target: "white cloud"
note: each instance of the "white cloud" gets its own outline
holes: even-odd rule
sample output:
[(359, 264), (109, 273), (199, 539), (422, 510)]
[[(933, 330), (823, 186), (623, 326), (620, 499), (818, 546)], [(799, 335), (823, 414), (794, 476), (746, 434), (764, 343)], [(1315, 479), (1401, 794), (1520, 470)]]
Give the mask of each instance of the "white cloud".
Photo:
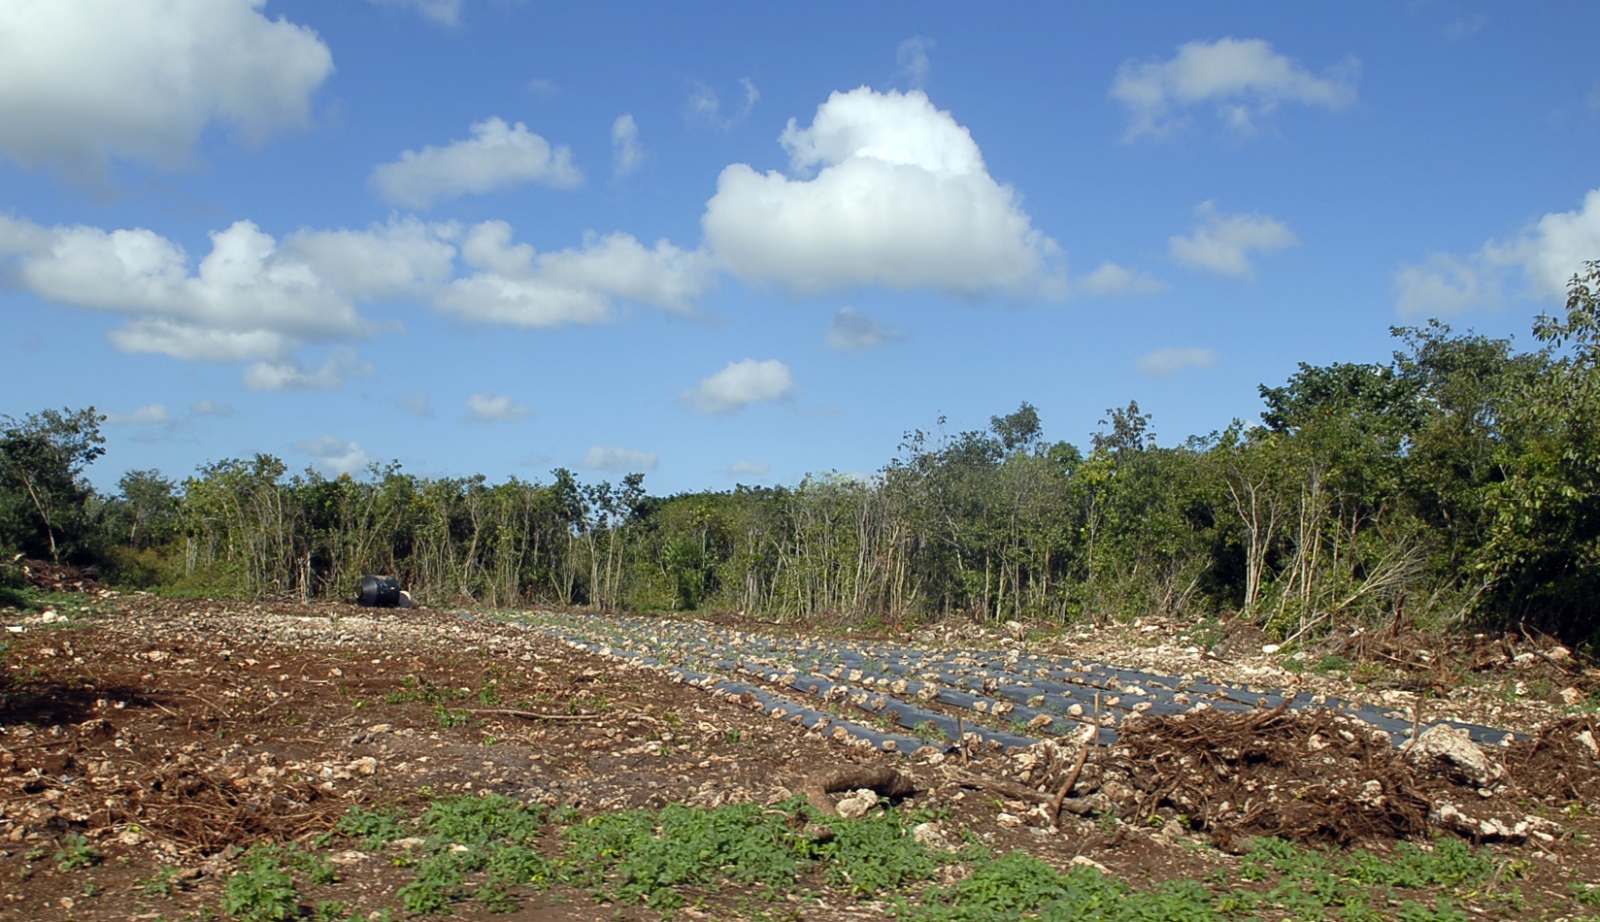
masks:
[(1253, 277), (1254, 268), (1250, 261), (1250, 252), (1264, 253), (1299, 245), (1299, 240), (1283, 222), (1259, 213), (1224, 215), (1217, 211), (1213, 202), (1207, 201), (1195, 208), (1199, 221), (1188, 236), (1169, 237), (1170, 251), (1173, 258), (1186, 265), (1220, 274), (1246, 278)]
[(322, 366), (318, 368), (307, 367), (296, 360), (264, 362), (255, 363), (246, 369), (242, 382), (247, 389), (268, 391), (291, 390), (325, 390), (337, 388), (350, 379), (371, 374), (373, 369), (370, 364), (360, 360), (351, 350), (342, 347), (332, 350)]
[(447, 280), (453, 275), (455, 250), (451, 242), (459, 233), (452, 224), (428, 224), (409, 216), (363, 230), (298, 230), (284, 237), (280, 248), (283, 256), (303, 262), (317, 277), (343, 294), (360, 299), (384, 299), (409, 295)]
[(281, 360), (303, 343), (361, 335), (371, 330), (349, 301), (296, 255), (280, 253), (274, 239), (246, 220), (211, 235), (212, 249), (191, 276), (184, 248), (146, 229), (106, 231), (86, 226), (45, 228), (0, 217), (0, 227), (22, 225), (23, 233), (0, 232), (0, 238), (30, 238), (32, 246), (16, 254), (12, 282), (48, 301), (129, 315), (134, 319), (111, 335), (114, 344), (128, 352), (158, 352), (189, 360), (234, 361), (249, 359)]
[(1218, 117), (1231, 129), (1246, 133), (1253, 131), (1257, 119), (1271, 114), (1282, 102), (1295, 102), (1338, 110), (1356, 100), (1355, 80), (1360, 64), (1354, 57), (1330, 69), (1324, 78), (1316, 77), (1286, 56), (1274, 52), (1270, 43), (1257, 39), (1240, 40), (1229, 37), (1213, 42), (1195, 41), (1180, 46), (1172, 59), (1158, 62), (1124, 62), (1115, 78), (1109, 94), (1129, 108), (1130, 122), (1124, 140), (1132, 140), (1144, 135), (1163, 139), (1189, 121), (1173, 111), (1204, 103), (1216, 104)]
[(190, 417), (209, 416), (225, 417), (233, 415), (234, 409), (231, 405), (219, 404), (207, 398), (201, 398), (189, 406), (189, 413)]
[(151, 403), (143, 406), (129, 413), (107, 413), (105, 419), (106, 424), (110, 426), (139, 425), (152, 425), (168, 423), (173, 421), (173, 416), (165, 405), (158, 403)]
[(795, 385), (790, 369), (783, 363), (775, 359), (759, 362), (751, 358), (736, 362), (732, 362), (722, 370), (700, 382), (697, 387), (683, 393), (682, 398), (687, 406), (700, 412), (711, 414), (726, 414), (735, 412), (752, 403), (778, 401), (791, 394)]
[(771, 469), (770, 463), (762, 462), (739, 461), (730, 465), (724, 472), (730, 476), (749, 476), (760, 477), (769, 473)]
[(552, 98), (560, 93), (560, 86), (552, 80), (541, 78), (534, 78), (529, 81), (527, 88), (528, 92), (542, 99)]
[(710, 267), (702, 252), (681, 250), (662, 240), (649, 250), (630, 235), (617, 233), (601, 237), (587, 234), (583, 248), (539, 254), (528, 244), (511, 244), (512, 228), (503, 221), (490, 221), (472, 227), (461, 244), (462, 259), (479, 272), (455, 281), (435, 300), (438, 308), (470, 319), (531, 327), (552, 327), (568, 323), (595, 324), (609, 319), (612, 299), (624, 299), (679, 313), (691, 313), (695, 301), (711, 283)]
[(468, 397), (465, 406), (465, 420), (475, 422), (513, 422), (530, 416), (532, 411), (509, 396), (493, 396), (492, 392), (486, 392)]
[(1139, 357), (1136, 363), (1137, 371), (1154, 378), (1164, 378), (1169, 377), (1186, 368), (1211, 368), (1218, 362), (1218, 355), (1214, 350), (1196, 347), (1179, 348), (1170, 347), (1157, 350)]
[(80, 181), (103, 181), (112, 157), (130, 158), (169, 168), (183, 165), (207, 125), (216, 121), (233, 128), (248, 142), (259, 142), (278, 130), (309, 122), (312, 94), (333, 71), (331, 52), (310, 28), (262, 15), (263, 0), (15, 0), (0, 5), (0, 151), (25, 166), (49, 165)]
[(620, 178), (629, 174), (639, 167), (643, 160), (644, 152), (638, 138), (638, 127), (630, 113), (618, 117), (613, 124), (611, 134), (614, 158), (614, 178)]
[(791, 178), (774, 171), (762, 175), (743, 163), (724, 168), (702, 220), (707, 240), (720, 262), (741, 279), (774, 282), (802, 295), (872, 284), (900, 289), (926, 287), (969, 296), (994, 293), (1062, 295), (1065, 285), (1051, 266), (1060, 253), (1055, 243), (1033, 228), (1014, 191), (991, 178), (972, 135), (947, 112), (937, 110), (921, 91), (879, 93), (863, 86), (847, 93), (835, 92), (818, 110), (810, 128), (800, 129), (792, 118), (780, 139), (797, 177), (816, 171), (814, 178)]
[(360, 444), (353, 441), (347, 442), (330, 435), (324, 435), (317, 438), (295, 442), (293, 448), (298, 452), (312, 456), (323, 470), (336, 475), (353, 473), (367, 467), (371, 460)]
[(395, 397), (395, 404), (415, 416), (423, 418), (433, 418), (435, 414), (429, 395), (425, 392), (420, 391), (413, 394), (400, 394)]
[(744, 91), (744, 101), (739, 111), (731, 116), (724, 116), (721, 111), (720, 100), (716, 92), (706, 85), (697, 83), (688, 100), (688, 111), (691, 117), (703, 120), (719, 128), (726, 130), (747, 117), (760, 97), (760, 93), (751, 80), (747, 78), (740, 78), (739, 82)]
[(896, 56), (899, 67), (899, 75), (903, 76), (915, 87), (919, 88), (925, 83), (931, 67), (929, 53), (937, 43), (932, 39), (922, 36), (915, 36), (902, 42), (898, 48)]
[(447, 26), (458, 26), (461, 9), (464, 5), (463, 0), (370, 0), (368, 1), (380, 5), (405, 7), (415, 10), (418, 14)]
[(1539, 300), (1565, 299), (1571, 278), (1582, 270), (1584, 262), (1600, 258), (1600, 189), (1588, 191), (1579, 210), (1547, 213), (1511, 239), (1486, 242), (1477, 252), (1463, 258), (1447, 254), (1434, 254), (1421, 265), (1404, 265), (1393, 274), (1397, 313), (1404, 317), (1444, 316), (1498, 303), (1512, 276), (1520, 273), (1522, 283), (1521, 296)]
[(868, 349), (901, 339), (902, 335), (899, 331), (882, 323), (851, 307), (845, 306), (837, 311), (827, 333), (826, 342), (829, 347), (843, 351), (856, 351)]
[(652, 472), (657, 469), (659, 462), (659, 454), (611, 446), (593, 446), (578, 465), (585, 470), (606, 471), (618, 473)]
[[(83, 226), (49, 228), (0, 215), (0, 280), (52, 302), (118, 313), (129, 319), (109, 337), (124, 352), (166, 354), (183, 360), (263, 363), (249, 373), (252, 387), (329, 386), (350, 376), (351, 367), (307, 371), (294, 360), (305, 345), (346, 341), (399, 326), (369, 322), (356, 310), (358, 302), (405, 297), (425, 300), (441, 311), (472, 319), (534, 328), (609, 320), (615, 300), (628, 301), (691, 315), (696, 301), (714, 282), (713, 265), (703, 251), (684, 251), (663, 240), (649, 249), (628, 234), (586, 235), (582, 247), (540, 254), (525, 244), (513, 244), (510, 225), (493, 220), (468, 229), (402, 217), (364, 230), (297, 230), (278, 241), (246, 220), (212, 234), (212, 250), (193, 270), (182, 246), (145, 229), (107, 231)], [(458, 254), (466, 268), (455, 280)]]
[(1524, 272), (1529, 294), (1537, 298), (1565, 298), (1570, 279), (1581, 270), (1585, 261), (1600, 259), (1600, 189), (1588, 191), (1581, 210), (1546, 214), (1517, 237), (1506, 242), (1486, 244), (1482, 252), (1488, 264), (1519, 268)]
[(1164, 282), (1149, 276), (1110, 262), (1106, 262), (1071, 285), (1074, 292), (1095, 295), (1148, 294), (1166, 290), (1169, 286)]
[(421, 152), (405, 150), (398, 161), (375, 166), (368, 183), (389, 203), (422, 209), (469, 194), (482, 194), (536, 180), (555, 188), (569, 188), (582, 182), (582, 174), (572, 163), (570, 147), (552, 147), (544, 138), (530, 132), (521, 121), (512, 126), (496, 116), (470, 126), (472, 139), (455, 141), (444, 147), (425, 146)]
[(1463, 312), (1495, 298), (1495, 293), (1488, 290), (1487, 280), (1480, 279), (1480, 272), (1470, 263), (1445, 254), (1433, 254), (1425, 264), (1403, 266), (1394, 273), (1392, 289), (1396, 297), (1396, 311), (1403, 317), (1443, 317)]
[(182, 415), (175, 414), (162, 403), (149, 403), (129, 413), (107, 413), (105, 423), (110, 426), (129, 426), (136, 427), (131, 439), (141, 442), (157, 442), (171, 439), (181, 430), (193, 425), (196, 419), (207, 416), (227, 416), (233, 413), (232, 407), (215, 403), (208, 399), (202, 398), (189, 406), (188, 410)]

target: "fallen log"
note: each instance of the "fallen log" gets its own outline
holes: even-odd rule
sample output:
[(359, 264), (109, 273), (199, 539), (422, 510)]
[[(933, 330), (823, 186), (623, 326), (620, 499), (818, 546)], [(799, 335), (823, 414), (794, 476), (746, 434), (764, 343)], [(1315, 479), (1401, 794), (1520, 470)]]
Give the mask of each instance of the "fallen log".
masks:
[(835, 792), (869, 789), (882, 796), (899, 797), (913, 793), (915, 789), (914, 781), (908, 774), (890, 766), (877, 767), (850, 765), (817, 773), (808, 778), (802, 789), (812, 806), (825, 815), (837, 815), (835, 803), (828, 795)]
[(964, 787), (988, 791), (1008, 799), (1043, 805), (1057, 813), (1064, 811), (1080, 816), (1088, 815), (1109, 806), (1109, 802), (1104, 796), (1096, 794), (1078, 798), (1061, 797), (1057, 806), (1057, 796), (1039, 791), (1027, 786), (999, 778), (990, 778), (958, 772), (951, 775), (954, 781)]

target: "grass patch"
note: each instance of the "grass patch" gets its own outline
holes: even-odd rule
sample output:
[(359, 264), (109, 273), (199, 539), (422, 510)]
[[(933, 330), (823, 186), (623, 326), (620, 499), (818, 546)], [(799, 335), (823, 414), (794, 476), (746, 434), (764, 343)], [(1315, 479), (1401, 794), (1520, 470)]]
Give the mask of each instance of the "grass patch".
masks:
[[(415, 820), (354, 807), (335, 830), (374, 849), (409, 834), (425, 844), (394, 856), (397, 865), (414, 867), (414, 878), (397, 891), (397, 902), (410, 914), (438, 915), (469, 899), (488, 912), (514, 911), (520, 893), (560, 884), (586, 891), (598, 901), (650, 907), (667, 915), (708, 894), (736, 886), (739, 901), (769, 902), (822, 885), (877, 904), (901, 922), (1242, 922), (1259, 919), (1403, 920), (1407, 922), (1448, 922), (1468, 918), (1460, 902), (1484, 900), (1516, 908), (1520, 893), (1494, 892), (1495, 866), (1489, 858), (1454, 838), (1423, 845), (1400, 843), (1391, 853), (1313, 849), (1276, 839), (1256, 840), (1235, 874), (1221, 871), (1204, 881), (1176, 881), (1140, 888), (1087, 867), (1060, 871), (1023, 852), (992, 856), (973, 845), (956, 852), (930, 850), (915, 840), (910, 827), (933, 816), (890, 809), (858, 821), (819, 816), (802, 797), (767, 806), (746, 804), (710, 809), (679, 806), (598, 814), (587, 819), (493, 794), (438, 798)], [(244, 867), (238, 886), (230, 879), (230, 898), (242, 906), (266, 906), (288, 870), (310, 880), (310, 870), (291, 853), (266, 853), (272, 860)], [(942, 865), (965, 864), (971, 872), (951, 887), (934, 884)], [(1573, 905), (1600, 903), (1600, 890), (1574, 885)], [(249, 922), (274, 918), (257, 914)]]

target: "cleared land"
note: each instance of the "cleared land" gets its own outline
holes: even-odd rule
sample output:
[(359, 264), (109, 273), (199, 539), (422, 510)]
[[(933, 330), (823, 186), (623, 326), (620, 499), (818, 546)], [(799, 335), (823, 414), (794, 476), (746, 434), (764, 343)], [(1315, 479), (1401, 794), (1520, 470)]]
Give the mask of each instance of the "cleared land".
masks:
[[(988, 919), (1403, 918), (1581, 918), (1600, 913), (1600, 755), (1588, 689), (1596, 677), (1555, 647), (1488, 639), (1451, 656), (1369, 638), (1366, 659), (1393, 658), (1394, 669), (1286, 672), (1247, 637), (1202, 650), (1164, 625), (1125, 626), (1082, 637), (1012, 639), (969, 628), (894, 639), (894, 649), (923, 656), (909, 675), (894, 672), (889, 638), (799, 637), (774, 626), (624, 620), (573, 614), (375, 611), (334, 604), (242, 604), (91, 593), (50, 596), (51, 612), (8, 612), (0, 747), (0, 918), (81, 919), (488, 917), (571, 919), (699, 917)], [(1524, 733), (1508, 745), (1462, 746), (1435, 730), (1427, 753), (1403, 750), (1359, 714), (1400, 715), (1425, 729), (1441, 719)], [(674, 675), (670, 636), (700, 639), (708, 654), (676, 666), (739, 683), (752, 694), (714, 693)], [(1174, 680), (1162, 689), (1109, 687), (1095, 661)], [(1026, 684), (1058, 680), (1083, 691), (1086, 715), (1060, 694), (1029, 705)], [(939, 716), (902, 726), (876, 698), (901, 700)], [(775, 697), (802, 704), (828, 723), (771, 716)], [(1116, 735), (1081, 732), (1097, 694)], [(608, 656), (572, 645), (583, 627), (611, 637)], [(1285, 689), (1306, 705), (1346, 699), (1360, 709), (1282, 709)], [(1077, 659), (1085, 684), (1037, 672)], [(1022, 749), (994, 745), (1009, 735), (1045, 739)], [(880, 673), (836, 662), (847, 649)], [(822, 680), (872, 693), (827, 695)], [(1163, 702), (1142, 711), (1120, 706), (1141, 697)], [(630, 663), (630, 655), (651, 655), (666, 667)], [(886, 735), (916, 741), (884, 752)], [(1017, 721), (1017, 708), (1052, 721)]]

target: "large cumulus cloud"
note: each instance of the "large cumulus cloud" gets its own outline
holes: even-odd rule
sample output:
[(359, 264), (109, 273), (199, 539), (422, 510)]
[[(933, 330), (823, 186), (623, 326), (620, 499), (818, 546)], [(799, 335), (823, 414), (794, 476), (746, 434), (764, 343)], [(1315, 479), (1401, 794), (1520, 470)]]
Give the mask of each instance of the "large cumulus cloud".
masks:
[(995, 293), (1058, 296), (1065, 292), (1057, 244), (1033, 227), (1016, 191), (992, 178), (969, 131), (919, 91), (882, 93), (864, 87), (831, 95), (804, 130), (792, 119), (779, 140), (790, 155), (791, 175), (734, 164), (724, 169), (702, 219), (707, 243), (723, 267), (742, 279), (774, 283), (803, 296), (865, 284), (900, 289), (924, 287), (967, 296)]
[(248, 142), (258, 142), (276, 131), (308, 122), (312, 95), (334, 69), (330, 50), (310, 28), (262, 15), (261, 0), (9, 0), (0, 4), (0, 151), (26, 166), (48, 165), (80, 181), (100, 181), (112, 157), (126, 157), (169, 168), (183, 164), (206, 126), (214, 121), (235, 130)]

